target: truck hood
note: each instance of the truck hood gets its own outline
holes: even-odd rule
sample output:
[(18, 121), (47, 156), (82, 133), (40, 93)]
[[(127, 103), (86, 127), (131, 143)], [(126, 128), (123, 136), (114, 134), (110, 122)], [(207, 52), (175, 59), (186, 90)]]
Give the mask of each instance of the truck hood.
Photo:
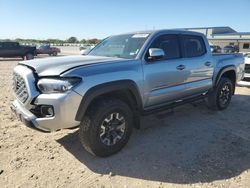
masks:
[(112, 63), (119, 61), (119, 62), (123, 61), (127, 61), (124, 59), (112, 57), (92, 56), (88, 56), (76, 55), (74, 56), (53, 57), (32, 60), (19, 62), (20, 65), (24, 65), (29, 67), (33, 69), (38, 75), (39, 76), (57, 76), (66, 71), (73, 68), (82, 66), (86, 66), (95, 64)]
[(245, 58), (245, 64), (250, 64), (250, 58), (246, 57), (248, 58)]

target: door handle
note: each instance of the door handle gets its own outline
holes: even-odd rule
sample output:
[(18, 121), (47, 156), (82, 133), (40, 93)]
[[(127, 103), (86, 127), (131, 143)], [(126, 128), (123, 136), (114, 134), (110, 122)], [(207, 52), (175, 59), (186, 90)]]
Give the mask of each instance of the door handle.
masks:
[(177, 70), (181, 70), (185, 69), (185, 65), (180, 65), (176, 67)]
[(212, 63), (211, 62), (207, 62), (206, 61), (205, 66), (211, 66)]

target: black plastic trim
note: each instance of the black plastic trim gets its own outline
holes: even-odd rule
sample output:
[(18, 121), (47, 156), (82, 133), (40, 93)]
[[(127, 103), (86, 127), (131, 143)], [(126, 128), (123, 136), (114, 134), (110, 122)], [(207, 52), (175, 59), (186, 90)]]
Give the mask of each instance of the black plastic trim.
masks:
[(214, 82), (214, 87), (217, 86), (223, 74), (229, 71), (234, 71), (236, 76), (236, 67), (233, 65), (228, 65), (224, 67), (218, 72), (218, 73)]
[(83, 118), (87, 109), (93, 100), (97, 97), (102, 95), (106, 93), (118, 91), (130, 91), (133, 95), (135, 98), (137, 105), (136, 107), (141, 111), (143, 107), (142, 106), (142, 102), (137, 85), (132, 81), (130, 80), (121, 80), (123, 81), (118, 81), (110, 82), (103, 84), (98, 85), (92, 88), (88, 91), (86, 93), (82, 99), (75, 118), (76, 121), (81, 121)]

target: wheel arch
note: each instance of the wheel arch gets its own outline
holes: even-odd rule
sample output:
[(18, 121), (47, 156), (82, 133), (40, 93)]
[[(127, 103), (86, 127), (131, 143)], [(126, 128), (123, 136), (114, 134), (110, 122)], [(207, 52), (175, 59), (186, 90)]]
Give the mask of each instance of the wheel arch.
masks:
[(34, 55), (36, 53), (36, 49), (34, 47), (34, 49), (31, 47), (29, 47), (25, 48), (25, 47), (21, 50), (23, 51), (23, 55), (32, 54)]
[[(94, 102), (102, 97), (115, 97), (120, 99), (128, 103), (133, 111), (134, 114), (137, 115), (141, 112), (142, 108), (142, 102), (139, 90), (137, 86), (133, 81), (129, 80), (121, 80), (123, 81), (118, 81), (110, 82), (102, 84), (95, 86), (87, 91), (85, 95), (84, 95), (82, 99), (75, 118), (76, 121), (81, 121), (91, 104), (95, 103)], [(139, 126), (138, 122), (134, 125), (139, 128)]]
[[(219, 82), (222, 77), (226, 77), (230, 79), (234, 85), (235, 87), (236, 81), (236, 67), (233, 65), (230, 65), (226, 66), (219, 71), (216, 77), (214, 84), (215, 88), (217, 86)], [(234, 94), (234, 91), (233, 92)]]

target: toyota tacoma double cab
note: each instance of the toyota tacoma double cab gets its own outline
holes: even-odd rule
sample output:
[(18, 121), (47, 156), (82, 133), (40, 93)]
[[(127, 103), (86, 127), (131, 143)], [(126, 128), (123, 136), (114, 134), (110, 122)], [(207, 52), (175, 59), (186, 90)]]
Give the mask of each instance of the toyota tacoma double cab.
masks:
[(36, 54), (36, 47), (21, 45), (17, 42), (0, 42), (0, 57), (12, 58), (15, 57), (21, 57), (25, 60), (35, 59), (34, 58), (34, 57)]
[(184, 30), (156, 30), (154, 31), (137, 32), (111, 36), (105, 39), (100, 43), (85, 56), (71, 56), (40, 59), (20, 62), (14, 69), (13, 80), (13, 87), (16, 98), (11, 107), (17, 116), (28, 126), (45, 131), (52, 131), (79, 126), (79, 138), (84, 148), (92, 154), (103, 157), (111, 155), (122, 149), (128, 141), (134, 127), (139, 129), (141, 117), (197, 100), (204, 99), (210, 109), (223, 110), (227, 108), (235, 91), (235, 84), (244, 77), (244, 59), (242, 54), (212, 55), (208, 41), (203, 34)]

